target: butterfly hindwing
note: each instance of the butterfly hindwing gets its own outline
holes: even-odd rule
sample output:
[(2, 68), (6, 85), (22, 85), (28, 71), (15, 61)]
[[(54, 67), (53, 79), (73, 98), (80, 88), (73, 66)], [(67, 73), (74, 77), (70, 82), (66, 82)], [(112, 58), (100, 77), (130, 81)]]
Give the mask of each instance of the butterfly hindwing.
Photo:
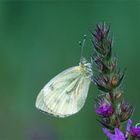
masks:
[(90, 79), (87, 78), (82, 72), (80, 66), (77, 66), (70, 68), (62, 72), (56, 76), (48, 83), (45, 86), (40, 92), (37, 98), (36, 103), (36, 107), (41, 110), (47, 112), (56, 116), (63, 117), (69, 116), (78, 112), (83, 106), (85, 102), (87, 95), (90, 83)]

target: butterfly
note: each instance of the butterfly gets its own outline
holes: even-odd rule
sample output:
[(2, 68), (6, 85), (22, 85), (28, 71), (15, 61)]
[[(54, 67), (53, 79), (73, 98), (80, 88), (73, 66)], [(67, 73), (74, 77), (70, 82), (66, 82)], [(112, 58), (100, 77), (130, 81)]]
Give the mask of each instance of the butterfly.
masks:
[[(91, 78), (93, 74), (92, 67), (92, 63), (87, 62), (87, 61), (85, 58), (81, 57), (79, 65), (67, 69), (57, 75), (47, 83), (44, 87), (40, 92), (37, 97), (35, 105), (38, 109), (44, 112), (46, 112), (55, 116), (63, 118), (63, 117), (67, 117), (76, 113), (79, 112), (84, 105), (86, 100), (89, 88), (91, 82)], [(82, 44), (82, 46), (83, 46), (85, 39)]]

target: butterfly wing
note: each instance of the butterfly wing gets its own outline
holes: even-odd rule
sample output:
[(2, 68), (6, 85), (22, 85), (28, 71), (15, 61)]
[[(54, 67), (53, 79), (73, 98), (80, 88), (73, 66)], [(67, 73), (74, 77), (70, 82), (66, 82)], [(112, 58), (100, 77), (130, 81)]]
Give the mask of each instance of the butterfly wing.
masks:
[(70, 68), (62, 72), (55, 77), (48, 83), (45, 86), (40, 92), (37, 98), (36, 103), (36, 107), (41, 110), (49, 113), (59, 117), (64, 117), (69, 116), (78, 112), (83, 106), (85, 102), (87, 95), (90, 83), (90, 79), (88, 78), (83, 74), (81, 69), (80, 66), (76, 66), (71, 68)]

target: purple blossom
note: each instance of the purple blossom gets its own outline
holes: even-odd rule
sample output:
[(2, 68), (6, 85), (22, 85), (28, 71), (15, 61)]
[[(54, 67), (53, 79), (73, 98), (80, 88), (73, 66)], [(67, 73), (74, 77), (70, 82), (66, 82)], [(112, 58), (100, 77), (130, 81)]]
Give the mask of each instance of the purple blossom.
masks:
[(108, 130), (105, 128), (103, 128), (103, 132), (106, 134), (109, 139), (110, 137), (110, 140), (126, 140), (125, 136), (122, 131), (121, 131), (117, 128), (115, 128), (115, 134), (113, 134)]
[(126, 129), (126, 134), (123, 133), (119, 128), (115, 128), (115, 134), (113, 134), (108, 130), (105, 128), (103, 128), (103, 132), (105, 133), (108, 138), (110, 138), (110, 140), (126, 140), (126, 138), (127, 138), (130, 131), (131, 131), (131, 126), (132, 122), (129, 118)]
[(140, 138), (140, 127), (138, 126), (132, 126), (130, 129), (130, 135), (133, 137)]
[(136, 125), (137, 126), (130, 126), (132, 125), (132, 121), (130, 118), (128, 121), (126, 132), (126, 136), (130, 135), (131, 136), (136, 138), (140, 138), (140, 127)]
[(95, 112), (99, 115), (101, 115), (105, 117), (111, 116), (113, 114), (113, 110), (110, 104), (104, 101), (103, 101), (99, 104), (98, 108), (96, 108)]
[(140, 127), (136, 125), (137, 126), (130, 126), (132, 125), (132, 121), (130, 118), (128, 121), (126, 132), (126, 136), (130, 135), (131, 136), (136, 138), (140, 138)]
[(130, 135), (134, 137), (140, 138), (140, 127), (136, 126), (132, 127), (131, 127), (130, 131)]

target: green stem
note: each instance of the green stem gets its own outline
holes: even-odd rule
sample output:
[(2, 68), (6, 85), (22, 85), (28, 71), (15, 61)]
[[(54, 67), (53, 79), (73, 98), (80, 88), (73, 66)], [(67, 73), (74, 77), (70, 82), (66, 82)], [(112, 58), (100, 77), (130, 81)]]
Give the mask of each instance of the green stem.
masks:
[(117, 114), (116, 105), (113, 94), (113, 92), (109, 92), (111, 102), (113, 110), (114, 110), (114, 113), (116, 125), (115, 127), (120, 128), (120, 122)]

